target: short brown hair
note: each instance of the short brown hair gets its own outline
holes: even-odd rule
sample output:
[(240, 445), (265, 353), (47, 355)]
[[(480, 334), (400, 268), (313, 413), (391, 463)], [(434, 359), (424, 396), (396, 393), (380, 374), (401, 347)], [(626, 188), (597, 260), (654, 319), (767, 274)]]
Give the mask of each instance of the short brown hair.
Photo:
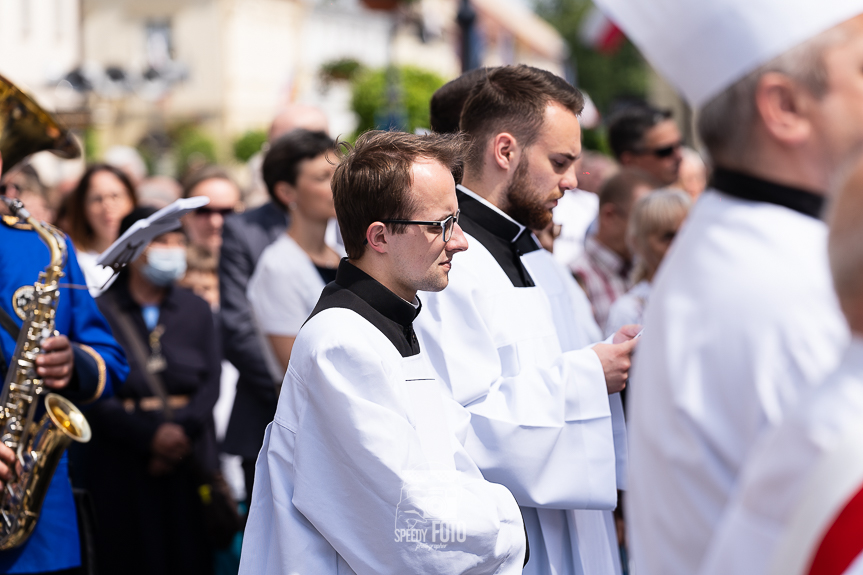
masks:
[(632, 202), (634, 192), (637, 187), (644, 186), (654, 189), (662, 187), (662, 183), (646, 171), (632, 167), (625, 167), (603, 184), (598, 193), (600, 206), (610, 203), (624, 210), (628, 210)]
[(489, 139), (495, 134), (506, 131), (512, 134), (522, 146), (529, 146), (537, 136), (543, 123), (546, 107), (551, 103), (556, 103), (576, 114), (580, 114), (584, 106), (584, 100), (580, 92), (566, 81), (550, 72), (525, 65), (499, 67), (492, 69), (473, 87), (461, 113), (460, 129), (468, 135), (470, 141), (466, 161), (467, 167), (478, 169), (482, 163), (483, 153)]
[[(361, 258), (365, 249), (366, 231), (372, 223), (386, 219), (410, 219), (415, 208), (409, 192), (413, 184), (411, 171), (412, 165), (421, 159), (429, 159), (437, 161), (451, 170), (459, 160), (464, 150), (464, 139), (458, 134), (436, 134), (414, 135), (400, 132), (370, 131), (360, 135), (353, 147), (344, 141), (338, 144), (342, 157), (332, 179), (332, 188), (337, 217), (348, 258), (355, 260)], [(398, 224), (387, 224), (394, 233), (403, 233), (406, 226)]]
[(301, 163), (305, 160), (310, 160), (327, 153), (334, 148), (336, 142), (324, 132), (301, 129), (295, 129), (281, 136), (271, 143), (262, 163), (262, 176), (270, 196), (273, 201), (281, 205), (281, 201), (277, 196), (275, 191), (277, 182), (285, 182), (294, 187), (300, 174)]
[(459, 131), (460, 118), (463, 107), (474, 86), (486, 76), (491, 68), (477, 68), (464, 73), (435, 91), (430, 101), (430, 115), (429, 119), (431, 130), (437, 133), (454, 133)]
[(227, 181), (239, 190), (239, 186), (225, 169), (216, 165), (207, 165), (188, 174), (184, 177), (182, 183), (183, 189), (182, 198), (189, 198), (196, 187), (206, 181), (213, 179), (219, 179)]

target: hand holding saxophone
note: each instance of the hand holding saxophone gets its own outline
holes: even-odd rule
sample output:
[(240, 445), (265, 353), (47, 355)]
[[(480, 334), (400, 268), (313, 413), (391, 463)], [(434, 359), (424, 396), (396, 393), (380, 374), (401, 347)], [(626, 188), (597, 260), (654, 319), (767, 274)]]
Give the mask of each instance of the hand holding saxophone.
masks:
[(66, 387), (70, 382), (74, 366), (74, 355), (68, 338), (63, 335), (47, 338), (42, 345), (43, 353), (36, 360), (38, 375), (42, 377), (44, 385), (52, 389), (61, 389)]
[(11, 467), (15, 461), (15, 451), (4, 444), (0, 442), (0, 488), (5, 487), (5, 482), (11, 478)]

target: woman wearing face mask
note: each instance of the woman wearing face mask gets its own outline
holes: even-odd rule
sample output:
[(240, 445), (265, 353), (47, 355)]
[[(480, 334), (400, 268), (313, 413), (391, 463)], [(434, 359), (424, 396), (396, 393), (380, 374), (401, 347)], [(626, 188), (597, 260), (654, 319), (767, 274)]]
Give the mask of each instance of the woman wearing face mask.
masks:
[[(100, 573), (148, 574), (202, 574), (212, 572), (211, 551), (206, 541), (199, 487), (202, 472), (218, 468), (212, 410), (219, 394), (220, 358), (214, 321), (208, 304), (188, 290), (173, 284), (186, 270), (186, 238), (180, 230), (159, 235), (138, 259), (132, 263), (97, 301), (128, 358), (131, 370), (125, 385), (109, 400), (95, 405), (86, 413), (93, 430), (93, 440), (84, 446), (83, 484), (93, 495), (99, 529), (95, 539)], [(155, 212), (154, 208), (137, 208), (123, 220), (120, 232)]]
[(633, 287), (625, 294), (616, 300), (610, 310), (606, 328), (606, 337), (614, 333), (624, 325), (643, 323), (644, 310), (648, 300), (653, 279), (676, 234), (687, 215), (691, 204), (689, 197), (682, 191), (674, 189), (656, 190), (638, 200), (633, 206), (627, 230), (627, 242), (631, 251), (635, 256), (635, 264), (631, 277)]
[(96, 297), (114, 272), (109, 268), (104, 268), (96, 264), (98, 258), (119, 236), (120, 221), (135, 208), (137, 202), (134, 187), (127, 175), (116, 167), (106, 164), (94, 164), (87, 169), (68, 200), (68, 212), (65, 220), (68, 224), (65, 230), (73, 241), (80, 266), (83, 271), (92, 295)]

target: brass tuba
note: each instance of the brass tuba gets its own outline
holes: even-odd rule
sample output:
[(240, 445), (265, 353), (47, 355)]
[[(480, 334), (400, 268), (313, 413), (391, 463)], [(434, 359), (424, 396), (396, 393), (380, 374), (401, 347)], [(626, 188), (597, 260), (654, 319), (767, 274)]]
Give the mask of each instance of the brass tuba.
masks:
[(23, 92), (5, 77), (0, 74), (0, 151), (3, 161), (3, 174), (26, 157), (36, 152), (48, 150), (63, 158), (78, 158), (81, 153), (80, 147), (69, 132), (36, 103), (32, 98)]
[[(91, 435), (90, 427), (80, 410), (60, 395), (45, 392), (42, 380), (36, 372), (35, 359), (41, 353), (44, 340), (55, 335), (55, 315), (59, 297), (59, 284), (67, 258), (65, 236), (54, 227), (37, 221), (29, 214), (20, 201), (0, 196), (14, 215), (30, 224), (50, 250), (50, 261), (34, 284), (34, 300), (23, 323), (0, 397), (0, 441), (15, 451), (16, 459), (11, 478), (0, 493), (0, 549), (5, 550), (21, 545), (35, 528), (45, 496), (57, 466), (66, 448), (72, 441), (87, 442)], [(49, 150), (66, 157), (77, 157), (81, 151), (70, 134), (30, 98), (0, 75), (0, 152), (3, 156), (5, 172), (25, 157), (38, 151)]]

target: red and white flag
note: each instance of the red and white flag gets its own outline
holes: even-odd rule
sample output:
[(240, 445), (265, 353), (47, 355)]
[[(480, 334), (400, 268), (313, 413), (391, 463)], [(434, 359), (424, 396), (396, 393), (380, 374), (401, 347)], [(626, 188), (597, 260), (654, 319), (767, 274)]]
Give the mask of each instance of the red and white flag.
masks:
[(579, 36), (583, 44), (601, 53), (607, 54), (611, 54), (617, 51), (624, 41), (625, 37), (622, 31), (598, 9), (592, 5), (583, 19), (579, 31)]

